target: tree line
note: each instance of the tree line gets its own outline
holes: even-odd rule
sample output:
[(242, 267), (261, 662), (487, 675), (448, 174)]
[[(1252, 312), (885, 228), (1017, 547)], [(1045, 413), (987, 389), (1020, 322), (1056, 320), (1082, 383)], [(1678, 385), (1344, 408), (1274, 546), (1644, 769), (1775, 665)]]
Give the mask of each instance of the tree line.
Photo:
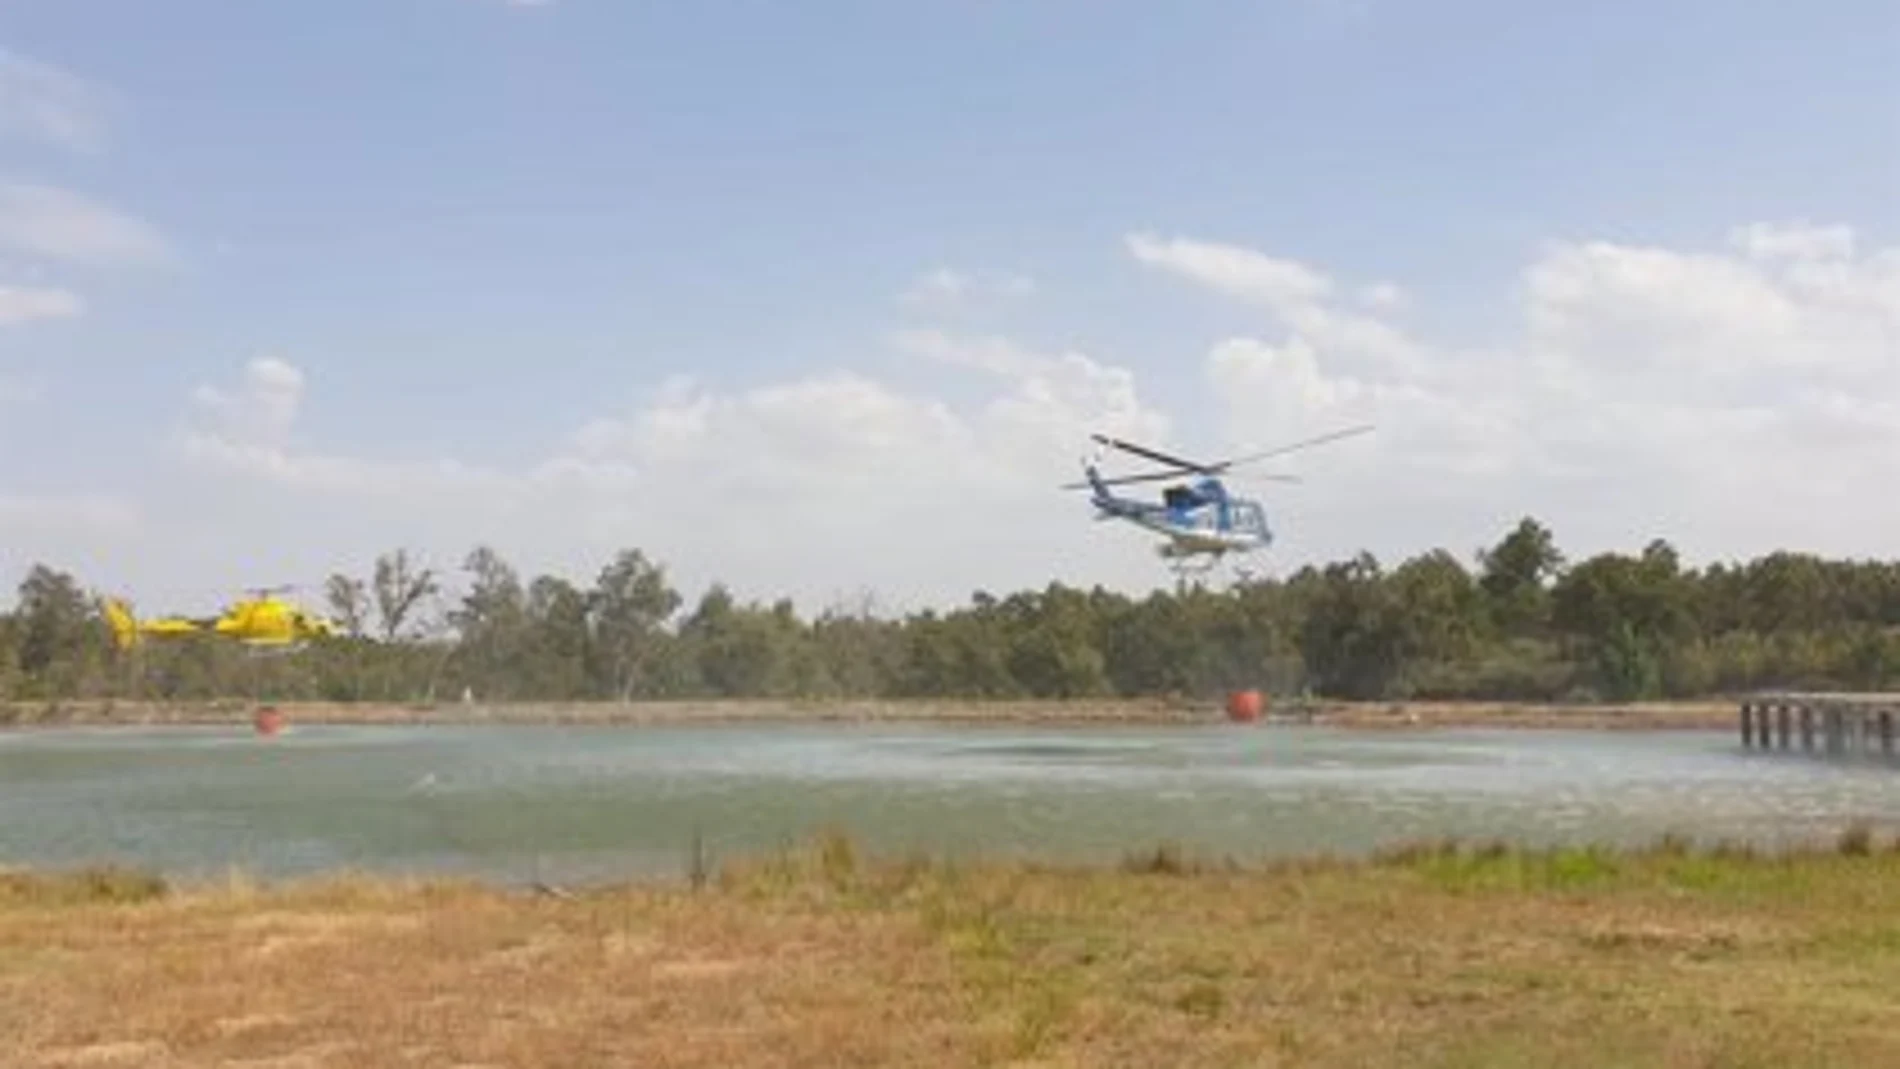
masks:
[(557, 574), (525, 577), (490, 547), (477, 547), (448, 575), (402, 549), (381, 556), (367, 576), (331, 575), (321, 600), (343, 636), (286, 652), (262, 653), (211, 637), (146, 643), (133, 653), (114, 648), (95, 597), (72, 575), (41, 563), (30, 568), (0, 624), (0, 700), (269, 698), (273, 700), (422, 701), (474, 696), (485, 701), (720, 698), (1042, 698), (1210, 696), (1239, 687), (1349, 699), (1625, 700), (1694, 697), (1767, 688), (1880, 689), (1900, 677), (1900, 562), (1833, 560), (1793, 551), (1687, 569), (1667, 540), (1569, 563), (1545, 525), (1528, 517), (1468, 561), (1439, 548), (1388, 567), (1369, 553), (1223, 589), (1158, 590), (1142, 596), (1055, 584), (1000, 596), (979, 590), (957, 608), (886, 616), (867, 603), (800, 616), (789, 601), (743, 602), (716, 582), (690, 604), (660, 565), (635, 548), (617, 553), (584, 586)]

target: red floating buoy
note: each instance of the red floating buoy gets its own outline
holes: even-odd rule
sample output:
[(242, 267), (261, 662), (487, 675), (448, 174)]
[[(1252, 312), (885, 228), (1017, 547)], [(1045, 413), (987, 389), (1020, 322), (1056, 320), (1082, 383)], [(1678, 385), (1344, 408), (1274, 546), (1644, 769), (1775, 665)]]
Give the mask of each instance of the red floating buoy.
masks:
[(255, 730), (259, 735), (270, 736), (277, 734), (283, 726), (283, 715), (273, 706), (262, 706), (255, 712), (253, 721)]
[(1263, 711), (1264, 701), (1262, 694), (1257, 690), (1240, 690), (1229, 693), (1226, 706), (1229, 719), (1238, 722), (1251, 722), (1259, 719)]

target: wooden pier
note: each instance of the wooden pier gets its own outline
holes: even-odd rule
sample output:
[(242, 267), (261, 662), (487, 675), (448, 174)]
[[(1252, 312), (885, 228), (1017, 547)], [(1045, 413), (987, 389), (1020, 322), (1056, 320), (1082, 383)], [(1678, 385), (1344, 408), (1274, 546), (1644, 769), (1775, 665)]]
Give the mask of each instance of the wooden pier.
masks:
[(1900, 729), (1900, 693), (1860, 694), (1832, 693), (1778, 693), (1752, 696), (1740, 701), (1739, 726), (1744, 748), (1762, 751), (1795, 751), (1828, 758), (1871, 758), (1896, 762), (1896, 731)]

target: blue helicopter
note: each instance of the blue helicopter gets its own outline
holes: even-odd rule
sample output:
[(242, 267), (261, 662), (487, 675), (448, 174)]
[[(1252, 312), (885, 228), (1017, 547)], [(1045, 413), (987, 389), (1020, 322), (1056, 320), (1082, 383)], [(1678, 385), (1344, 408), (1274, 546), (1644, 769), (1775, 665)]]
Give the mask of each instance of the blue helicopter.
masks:
[[(1372, 430), (1369, 424), (1310, 438), (1263, 452), (1211, 463), (1194, 462), (1103, 434), (1091, 435), (1096, 442), (1168, 466), (1167, 470), (1107, 478), (1098, 471), (1099, 455), (1084, 462), (1086, 482), (1065, 484), (1062, 489), (1090, 489), (1097, 519), (1121, 519), (1165, 537), (1156, 551), (1180, 570), (1207, 570), (1231, 553), (1244, 554), (1270, 547), (1274, 536), (1259, 501), (1232, 493), (1219, 477), (1233, 468)], [(1164, 489), (1159, 503), (1117, 496), (1109, 487), (1122, 484), (1183, 479)], [(1271, 474), (1253, 478), (1295, 483), (1301, 481), (1293, 475)], [(1190, 481), (1182, 477), (1191, 474), (1201, 477)]]

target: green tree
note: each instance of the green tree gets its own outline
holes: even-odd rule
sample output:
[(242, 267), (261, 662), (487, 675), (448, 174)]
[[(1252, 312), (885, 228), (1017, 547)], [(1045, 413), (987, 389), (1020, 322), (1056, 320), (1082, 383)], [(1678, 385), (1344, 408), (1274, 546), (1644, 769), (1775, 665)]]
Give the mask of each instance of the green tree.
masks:
[(1639, 557), (1610, 553), (1595, 556), (1568, 571), (1553, 590), (1553, 622), (1560, 632), (1579, 642), (1593, 676), (1607, 698), (1622, 699), (1658, 697), (1664, 687), (1663, 666), (1676, 648), (1694, 638), (1690, 579), (1682, 573), (1676, 551), (1666, 541), (1652, 541)]
[(1070, 698), (1102, 695), (1110, 691), (1105, 658), (1097, 645), (1087, 599), (1077, 591), (1054, 582), (1038, 594), (1023, 593), (1006, 600), (1003, 609), (1011, 637), (1007, 665), (1011, 675), (1028, 693), (1040, 697)]
[(439, 580), (433, 570), (419, 565), (404, 548), (378, 557), (374, 565), (373, 588), (383, 640), (391, 643), (404, 634), (404, 626), (411, 621), (419, 607), (426, 599), (440, 592)]
[(1478, 582), (1486, 596), (1495, 625), (1507, 634), (1527, 634), (1537, 631), (1545, 623), (1548, 610), (1547, 586), (1563, 569), (1564, 559), (1549, 528), (1533, 518), (1526, 517), (1494, 547), (1479, 553), (1481, 572)]
[(470, 577), (468, 588), (448, 618), (459, 637), (457, 652), (463, 682), (489, 697), (515, 697), (529, 628), (525, 591), (514, 568), (489, 546), (479, 546), (466, 556), (463, 567)]
[(1401, 609), (1376, 557), (1364, 551), (1351, 560), (1327, 565), (1309, 596), (1300, 647), (1313, 683), (1321, 693), (1360, 699), (1392, 697), (1407, 668), (1410, 643)]
[(589, 601), (593, 625), (610, 693), (624, 702), (634, 696), (651, 666), (660, 645), (660, 628), (681, 606), (682, 598), (667, 582), (664, 570), (650, 562), (640, 550), (624, 550), (600, 571)]
[(329, 607), (352, 637), (262, 661), (217, 638), (148, 643), (133, 658), (115, 658), (89, 598), (74, 576), (37, 564), (19, 585), (17, 605), (0, 615), (0, 694), (11, 700), (125, 693), (184, 699), (268, 693), (283, 697), (430, 696), (441, 684), (476, 687), (486, 699), (864, 695), (964, 697), (1209, 694), (1237, 686), (1308, 687), (1334, 697), (1620, 698), (1693, 695), (1765, 687), (1883, 687), (1900, 675), (1900, 562), (1835, 560), (1788, 550), (1688, 570), (1666, 540), (1568, 565), (1545, 525), (1527, 516), (1469, 569), (1440, 547), (1416, 555), (1388, 571), (1366, 553), (1225, 589), (1158, 589), (1136, 595), (1051, 584), (1002, 596), (977, 590), (964, 605), (881, 618), (868, 603), (832, 606), (807, 622), (786, 602), (740, 604), (716, 582), (686, 615), (660, 564), (634, 549), (618, 553), (584, 588), (557, 574), (523, 579), (492, 549), (478, 546), (463, 562), (468, 581), (452, 613), (439, 612), (440, 582), (404, 549), (378, 557), (369, 584), (335, 574), (324, 587)]
[(44, 698), (77, 697), (89, 672), (103, 658), (103, 623), (94, 611), (92, 601), (71, 574), (35, 563), (19, 585), (16, 619), (12, 629), (17, 669), (32, 683), (28, 688)]
[(329, 575), (325, 585), (325, 599), (331, 615), (336, 619), (345, 633), (354, 638), (363, 637), (369, 613), (369, 589), (363, 581), (341, 573)]

